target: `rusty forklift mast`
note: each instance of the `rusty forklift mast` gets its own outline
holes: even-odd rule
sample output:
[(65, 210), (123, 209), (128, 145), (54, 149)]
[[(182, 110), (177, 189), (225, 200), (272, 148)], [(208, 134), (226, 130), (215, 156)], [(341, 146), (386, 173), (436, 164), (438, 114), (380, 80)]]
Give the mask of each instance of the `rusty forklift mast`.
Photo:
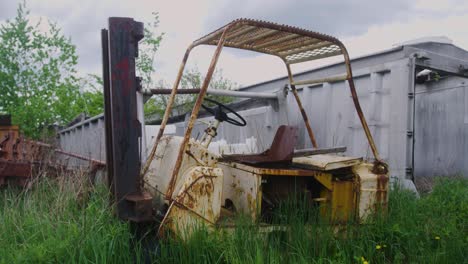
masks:
[(108, 28), (101, 31), (102, 44), (103, 76), (105, 108), (106, 157), (108, 181), (112, 196), (112, 201), (116, 206), (116, 213), (120, 219), (138, 223), (152, 220), (151, 197), (142, 190), (140, 175), (141, 161), (143, 144), (142, 128), (144, 122), (138, 112), (138, 104), (142, 103), (141, 86), (140, 78), (136, 76), (135, 60), (138, 56), (138, 43), (144, 36), (144, 30), (143, 23), (135, 21), (131, 18), (110, 17), (108, 21)]

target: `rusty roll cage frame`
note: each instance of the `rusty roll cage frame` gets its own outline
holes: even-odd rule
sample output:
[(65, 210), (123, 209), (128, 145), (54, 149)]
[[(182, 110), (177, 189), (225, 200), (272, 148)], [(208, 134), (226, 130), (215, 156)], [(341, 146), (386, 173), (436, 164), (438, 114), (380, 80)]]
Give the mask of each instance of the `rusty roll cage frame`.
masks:
[[(205, 78), (200, 89), (194, 89), (198, 96), (192, 111), (178, 155), (165, 198), (171, 201), (177, 177), (190, 136), (205, 96), (221, 52), (224, 46), (263, 53), (276, 56), (282, 59), (286, 66), (291, 89), (299, 108), (311, 142), (314, 148), (318, 147), (308, 118), (296, 89), (296, 85), (304, 85), (336, 81), (348, 81), (353, 102), (373, 154), (375, 159), (374, 170), (387, 170), (386, 164), (381, 160), (358, 99), (355, 86), (348, 52), (341, 41), (331, 36), (290, 26), (248, 19), (238, 19), (193, 42), (187, 49), (184, 56), (171, 92), (155, 143), (147, 160), (141, 172), (142, 177), (146, 174), (155, 155), (157, 147), (167, 124), (189, 54), (196, 47), (202, 45), (211, 45), (216, 47)], [(334, 56), (341, 54), (344, 56), (344, 61), (346, 69), (346, 75), (336, 77), (299, 81), (295, 81), (291, 69), (291, 64), (299, 63)], [(159, 93), (156, 88), (151, 94), (165, 94), (164, 90)]]

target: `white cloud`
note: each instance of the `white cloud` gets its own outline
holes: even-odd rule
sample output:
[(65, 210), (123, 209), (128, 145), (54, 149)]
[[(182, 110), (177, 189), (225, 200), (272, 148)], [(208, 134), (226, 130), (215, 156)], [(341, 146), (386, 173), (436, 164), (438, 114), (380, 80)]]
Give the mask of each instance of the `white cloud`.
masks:
[[(101, 74), (100, 29), (107, 26), (107, 18), (111, 16), (123, 16), (132, 17), (140, 21), (150, 21), (152, 11), (160, 12), (160, 31), (166, 33), (156, 59), (156, 79), (163, 79), (172, 84), (186, 48), (192, 41), (221, 26), (232, 18), (240, 16), (265, 19), (323, 31), (337, 35), (348, 47), (351, 57), (354, 57), (392, 47), (393, 44), (420, 37), (445, 35), (453, 40), (455, 44), (463, 48), (468, 48), (468, 36), (466, 28), (468, 24), (468, 2), (460, 0), (440, 1), (429, 0), (375, 2), (377, 1), (276, 1), (217, 1), (213, 0), (185, 1), (143, 0), (139, 1), (87, 0), (74, 1), (50, 0), (29, 0), (28, 5), (34, 17), (48, 17), (59, 24), (76, 45), (79, 55), (79, 72)], [(218, 67), (223, 68), (225, 76), (237, 82), (245, 85), (286, 75), (285, 67), (280, 60), (271, 56), (240, 52), (234, 52), (226, 48), (219, 59)], [(206, 71), (214, 51), (214, 47), (198, 47), (192, 53), (188, 66), (197, 65), (202, 73)], [(16, 15), (14, 6), (19, 1), (9, 1), (0, 12), (0, 20)], [(296, 68), (297, 72), (317, 65), (315, 62)]]

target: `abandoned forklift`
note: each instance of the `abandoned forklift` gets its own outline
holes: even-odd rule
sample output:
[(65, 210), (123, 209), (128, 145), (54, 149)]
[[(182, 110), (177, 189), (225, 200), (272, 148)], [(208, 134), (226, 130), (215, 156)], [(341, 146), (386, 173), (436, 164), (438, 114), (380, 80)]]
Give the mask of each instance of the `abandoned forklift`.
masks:
[[(359, 102), (355, 86), (349, 57), (345, 46), (334, 37), (298, 28), (261, 21), (246, 19), (238, 19), (193, 42), (186, 51), (172, 89), (142, 89), (139, 78), (135, 76), (135, 59), (138, 55), (138, 43), (144, 36), (143, 24), (130, 18), (109, 18), (109, 30), (102, 30), (103, 68), (105, 99), (106, 158), (108, 179), (116, 204), (116, 212), (121, 219), (137, 222), (152, 222), (159, 227), (158, 236), (170, 233), (182, 239), (189, 237), (194, 228), (200, 224), (210, 229), (232, 228), (235, 216), (240, 214), (247, 215), (260, 226), (268, 228), (269, 218), (281, 202), (297, 192), (306, 198), (309, 204), (320, 208), (321, 217), (334, 224), (351, 220), (361, 221), (380, 208), (386, 208), (388, 197), (388, 166), (380, 157)], [(312, 149), (297, 149), (298, 127), (279, 123), (270, 148), (260, 153), (238, 154), (218, 153), (209, 148), (220, 126), (235, 126), (247, 128), (250, 124), (238, 113), (229, 106), (206, 98), (207, 93), (237, 97), (267, 100), (293, 95), (302, 117)], [(298, 94), (299, 87), (330, 81), (347, 81), (355, 109), (373, 155), (373, 160), (367, 161), (362, 158), (341, 155), (347, 148), (328, 148), (317, 145), (312, 126)], [(289, 85), (277, 93), (222, 91), (208, 88), (219, 57), (224, 46), (277, 56), (284, 62), (289, 79)], [(338, 55), (344, 56), (346, 75), (329, 78), (306, 80), (295, 80), (291, 65)], [(178, 89), (191, 50), (200, 45), (216, 46), (209, 68), (201, 87), (196, 89)], [(167, 107), (154, 143), (149, 154), (145, 153), (145, 138), (143, 110), (144, 99), (153, 95), (160, 96), (169, 95)], [(182, 137), (164, 135), (177, 94), (198, 94)], [(199, 114), (212, 116), (201, 139), (195, 139), (191, 133)]]

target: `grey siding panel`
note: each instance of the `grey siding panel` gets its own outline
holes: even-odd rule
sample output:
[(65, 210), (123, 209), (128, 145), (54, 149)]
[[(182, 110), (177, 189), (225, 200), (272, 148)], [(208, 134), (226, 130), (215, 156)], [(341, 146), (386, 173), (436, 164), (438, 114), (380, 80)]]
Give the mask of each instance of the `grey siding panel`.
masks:
[[(90, 158), (105, 161), (105, 143), (104, 124), (104, 120), (102, 116), (97, 116), (97, 117), (86, 120), (72, 127), (59, 132), (59, 138), (60, 148), (64, 151), (81, 155)], [(59, 155), (62, 162), (70, 167), (86, 167), (90, 165), (90, 162), (63, 155)]]
[(415, 156), (415, 175), (418, 177), (429, 177), (458, 174), (462, 173), (468, 175), (467, 159), (468, 151), (468, 114), (466, 110), (468, 103), (468, 87), (463, 79), (456, 77), (450, 77), (440, 81), (417, 86), (416, 91)]

